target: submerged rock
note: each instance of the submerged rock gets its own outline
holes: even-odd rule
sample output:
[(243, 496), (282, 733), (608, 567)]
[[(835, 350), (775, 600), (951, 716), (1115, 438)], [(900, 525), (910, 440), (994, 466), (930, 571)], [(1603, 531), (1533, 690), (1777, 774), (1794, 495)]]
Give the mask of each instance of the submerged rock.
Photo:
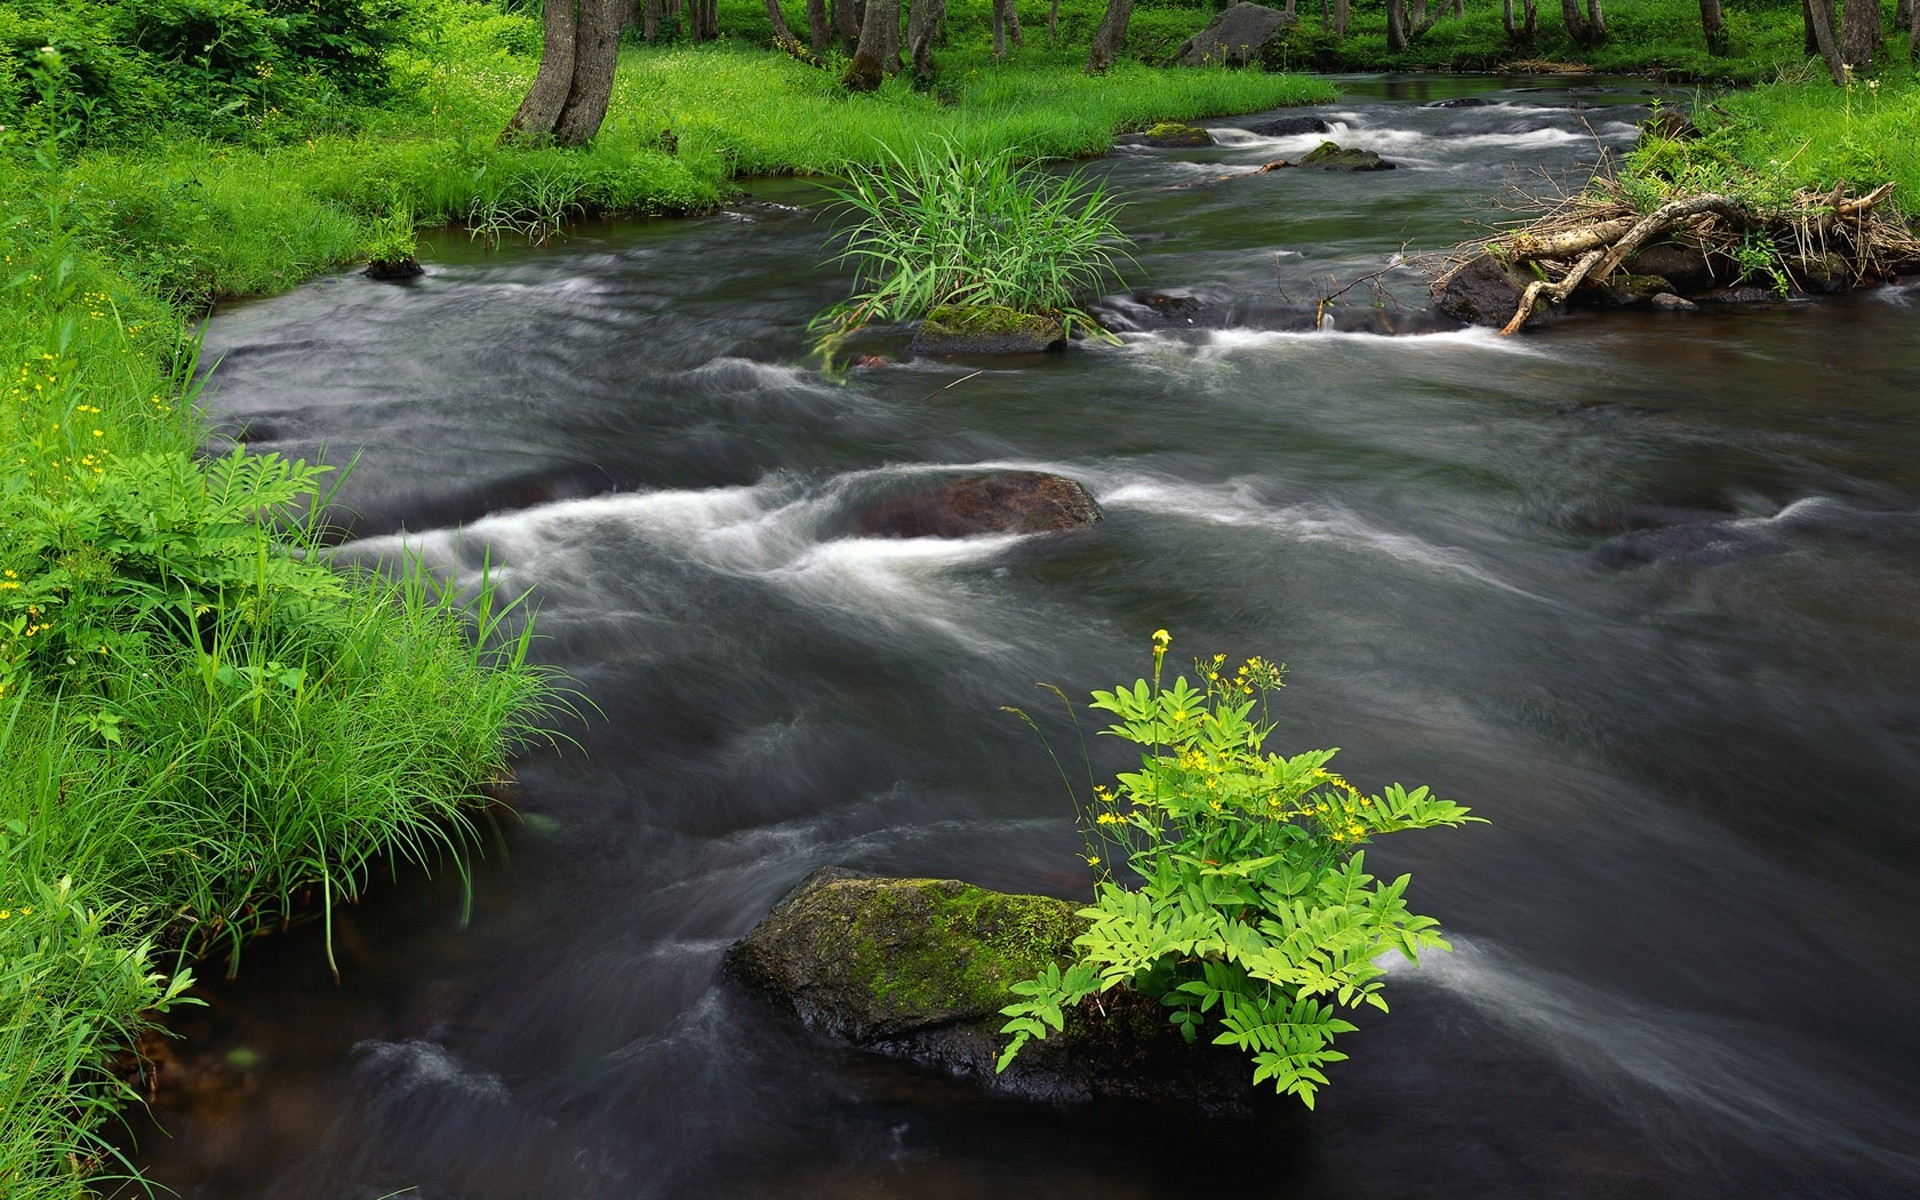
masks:
[(1251, 1068), (1241, 1055), (1208, 1044), (1186, 1045), (1157, 1001), (1129, 993), (1108, 996), (1068, 1013), (1065, 1031), (1026, 1047), (1004, 1075), (992, 1069), (1003, 1044), (1001, 1007), (1013, 1001), (1010, 986), (1072, 956), (1072, 940), (1084, 927), (1072, 903), (1048, 897), (999, 893), (953, 880), (875, 878), (831, 866), (812, 873), (726, 954), (731, 978), (818, 1033), (869, 1051), (908, 1060), (978, 1083), (999, 1094), (1049, 1101), (1119, 1099), (1171, 1103), (1217, 1113), (1243, 1112), (1262, 1097), (1250, 1086)]
[(1698, 311), (1699, 306), (1691, 301), (1670, 292), (1664, 292), (1653, 296), (1649, 303), (1655, 310), (1681, 312)]
[(1396, 164), (1386, 160), (1373, 151), (1343, 148), (1331, 141), (1322, 143), (1302, 158), (1296, 165), (1301, 168), (1343, 172), (1364, 172), (1396, 169)]
[(1249, 133), (1263, 137), (1291, 137), (1312, 134), (1323, 134), (1332, 132), (1332, 126), (1325, 120), (1317, 116), (1288, 116), (1261, 122), (1252, 123), (1242, 127)]
[(924, 490), (887, 499), (860, 515), (856, 529), (861, 536), (899, 538), (930, 537), (963, 537), (1002, 533), (1032, 534), (1080, 529), (1103, 519), (1099, 505), (1080, 483), (1044, 472), (1018, 471), (956, 478)]
[(1423, 108), (1436, 109), (1451, 109), (1490, 106), (1493, 102), (1481, 97), (1473, 96), (1467, 96), (1428, 102), (1419, 106)]
[(1060, 321), (1050, 316), (1024, 313), (1000, 306), (964, 306), (942, 305), (927, 313), (908, 349), (913, 354), (932, 356), (1000, 355), (1044, 352), (1065, 346), (1066, 332)]
[(1171, 61), (1179, 66), (1243, 65), (1260, 60), (1262, 51), (1282, 28), (1296, 24), (1298, 19), (1295, 14), (1252, 3), (1234, 3), (1221, 12), (1201, 31), (1180, 45), (1171, 56)]

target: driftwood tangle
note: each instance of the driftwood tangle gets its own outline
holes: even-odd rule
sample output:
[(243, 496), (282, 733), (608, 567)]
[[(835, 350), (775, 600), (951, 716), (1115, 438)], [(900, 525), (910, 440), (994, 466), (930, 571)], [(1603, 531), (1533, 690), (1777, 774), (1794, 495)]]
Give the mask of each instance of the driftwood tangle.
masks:
[(1607, 186), (1567, 199), (1527, 225), (1461, 248), (1434, 270), (1436, 296), (1462, 271), (1490, 261), (1504, 269), (1521, 268), (1535, 276), (1520, 291), (1515, 310), (1500, 332), (1508, 336), (1523, 327), (1543, 303), (1561, 304), (1583, 289), (1596, 290), (1638, 254), (1665, 243), (1697, 255), (1738, 257), (1735, 252), (1757, 235), (1775, 250), (1780, 271), (1796, 286), (1805, 287), (1819, 270), (1840, 262), (1850, 283), (1891, 274), (1894, 267), (1920, 262), (1920, 238), (1903, 220), (1880, 211), (1895, 189), (1887, 182), (1860, 196), (1849, 196), (1842, 186), (1829, 193), (1802, 192), (1785, 212), (1759, 213), (1737, 197), (1716, 192), (1678, 197), (1645, 214), (1636, 211), (1617, 191)]

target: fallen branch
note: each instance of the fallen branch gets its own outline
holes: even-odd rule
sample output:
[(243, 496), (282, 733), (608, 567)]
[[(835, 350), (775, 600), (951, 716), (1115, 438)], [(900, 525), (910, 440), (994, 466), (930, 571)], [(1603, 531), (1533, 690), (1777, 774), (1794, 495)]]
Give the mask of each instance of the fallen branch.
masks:
[(1595, 283), (1602, 281), (1628, 257), (1674, 227), (1703, 214), (1713, 213), (1736, 223), (1744, 223), (1746, 208), (1734, 198), (1716, 192), (1669, 202), (1639, 220), (1609, 243), (1602, 243), (1583, 255), (1559, 282), (1533, 281), (1524, 291), (1515, 315), (1501, 331), (1502, 336), (1512, 335), (1523, 326), (1542, 297), (1553, 303), (1560, 303), (1591, 277)]

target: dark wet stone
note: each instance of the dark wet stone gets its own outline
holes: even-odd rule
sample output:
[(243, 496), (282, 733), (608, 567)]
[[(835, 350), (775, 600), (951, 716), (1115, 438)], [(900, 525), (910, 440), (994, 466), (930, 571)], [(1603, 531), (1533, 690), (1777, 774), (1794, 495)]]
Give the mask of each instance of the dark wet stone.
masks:
[(1016, 471), (956, 478), (919, 491), (886, 499), (860, 515), (856, 528), (861, 536), (898, 538), (931, 537), (955, 538), (998, 533), (1034, 534), (1083, 528), (1103, 519), (1100, 508), (1081, 483), (1044, 472)]
[(1484, 98), (1473, 96), (1468, 96), (1429, 102), (1419, 106), (1423, 108), (1440, 109), (1453, 109), (1490, 106), (1493, 102)]
[[(1527, 281), (1516, 269), (1483, 252), (1449, 275), (1443, 283), (1435, 284), (1432, 293), (1437, 307), (1452, 317), (1470, 324), (1503, 328), (1517, 310)], [(1529, 325), (1544, 315), (1537, 309)]]
[(1698, 311), (1698, 305), (1676, 294), (1669, 292), (1664, 292), (1653, 296), (1649, 302), (1654, 309), (1665, 311), (1683, 312)]
[(1785, 263), (1786, 273), (1798, 289), (1806, 293), (1828, 294), (1851, 290), (1859, 281), (1859, 274), (1846, 257), (1835, 253), (1824, 253), (1792, 258)]
[(1241, 65), (1259, 61), (1266, 46), (1282, 29), (1298, 23), (1294, 14), (1252, 3), (1234, 3), (1220, 13), (1201, 31), (1180, 45), (1170, 57), (1175, 65), (1191, 67), (1228, 64)]
[(1396, 164), (1383, 159), (1374, 151), (1343, 148), (1330, 141), (1321, 144), (1302, 158), (1296, 165), (1301, 168), (1341, 172), (1365, 172), (1395, 169)]
[(1248, 132), (1261, 137), (1286, 137), (1330, 133), (1333, 127), (1325, 120), (1317, 116), (1287, 116), (1266, 121), (1252, 123), (1242, 127)]
[(1618, 271), (1608, 276), (1599, 286), (1576, 293), (1588, 302), (1605, 307), (1644, 307), (1652, 304), (1657, 296), (1673, 293), (1673, 284), (1663, 277)]
[(990, 356), (1037, 353), (1058, 349), (1066, 344), (1066, 331), (1059, 321), (1050, 316), (1022, 313), (1001, 306), (940, 306), (927, 313), (908, 349), (910, 354), (932, 356)]
[(412, 257), (396, 262), (369, 262), (362, 273), (373, 280), (388, 281), (414, 278), (424, 274), (424, 269), (417, 259)]
[(1663, 240), (1645, 247), (1627, 259), (1622, 265), (1624, 270), (1636, 274), (1661, 276), (1670, 281), (1678, 293), (1687, 294), (1736, 281), (1739, 269), (1723, 255), (1710, 255), (1703, 249)]
[(1056, 1102), (1110, 1099), (1167, 1103), (1219, 1114), (1243, 1112), (1269, 1098), (1250, 1086), (1251, 1067), (1240, 1054), (1207, 1044), (1187, 1045), (1167, 1020), (1167, 1009), (1156, 1000), (1121, 992), (1069, 1012), (1064, 1031), (1027, 1046), (1006, 1073), (995, 1075), (993, 1064), (1005, 1042), (999, 1009), (1015, 999), (1008, 987), (1072, 956), (1072, 940), (1084, 927), (1072, 903), (1048, 897), (999, 893), (953, 880), (875, 878), (831, 866), (813, 873), (726, 954), (727, 973), (739, 984), (822, 1035), (875, 1053), (912, 1061), (1011, 1096)]

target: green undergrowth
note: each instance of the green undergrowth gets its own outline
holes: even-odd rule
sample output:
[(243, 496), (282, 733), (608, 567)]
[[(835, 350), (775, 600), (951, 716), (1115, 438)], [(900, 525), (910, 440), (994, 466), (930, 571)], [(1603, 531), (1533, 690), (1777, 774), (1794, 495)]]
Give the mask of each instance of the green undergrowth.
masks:
[(320, 534), (328, 470), (271, 456), (196, 457), (202, 430), (193, 404), (195, 347), (178, 311), (148, 285), (138, 246), (102, 238), (56, 129), (39, 147), (13, 147), (0, 174), (0, 1194), (15, 1200), (73, 1197), (118, 1172), (102, 1131), (134, 1094), (110, 1068), (151, 1014), (180, 999), (191, 957), (205, 953), (229, 968), (252, 933), (359, 896), (374, 871), (458, 863), (489, 785), (504, 777), (508, 752), (543, 725), (554, 698), (547, 676), (526, 659), (531, 626), (489, 589), (469, 608), (416, 568), (384, 576), (331, 570)]
[(1920, 74), (1896, 67), (1877, 80), (1857, 82), (1847, 89), (1836, 88), (1823, 75), (1809, 71), (1750, 90), (1725, 94), (1696, 113), (1713, 146), (1730, 160), (1771, 179), (1777, 187), (1825, 191), (1842, 182), (1861, 193), (1888, 181), (1896, 184), (1893, 201), (1909, 213), (1920, 212)]

